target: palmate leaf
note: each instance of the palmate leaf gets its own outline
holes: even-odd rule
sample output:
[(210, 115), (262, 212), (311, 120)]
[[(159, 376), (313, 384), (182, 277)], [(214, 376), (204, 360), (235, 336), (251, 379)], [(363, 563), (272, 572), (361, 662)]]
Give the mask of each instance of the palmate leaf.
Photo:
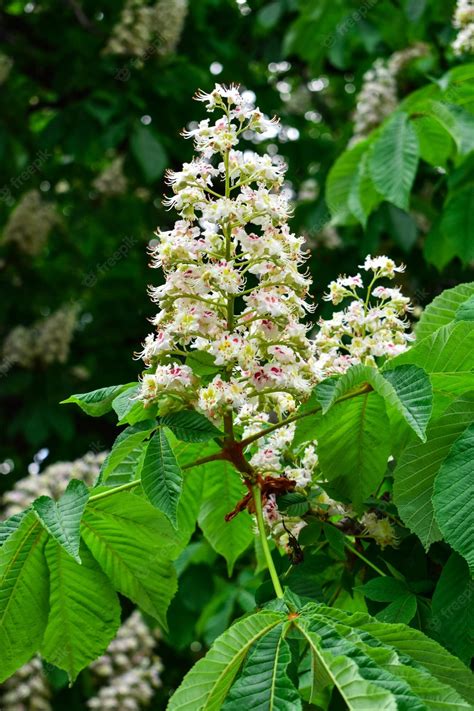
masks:
[(112, 408), (112, 403), (119, 394), (135, 386), (137, 383), (130, 383), (123, 385), (110, 386), (85, 393), (72, 395), (67, 399), (62, 401), (61, 404), (73, 403), (78, 405), (85, 413), (91, 416), (97, 417), (109, 412)]
[(73, 479), (68, 484), (65, 492), (59, 500), (55, 501), (47, 496), (41, 496), (33, 502), (32, 507), (38, 518), (46, 530), (64, 549), (70, 555), (79, 563), (82, 563), (79, 555), (80, 539), (80, 522), (89, 497), (89, 490), (82, 481)]
[(42, 656), (49, 662), (66, 671), (73, 682), (80, 671), (104, 652), (115, 635), (120, 623), (120, 605), (116, 594), (107, 576), (103, 573), (84, 544), (80, 550), (82, 565), (78, 565), (64, 549), (51, 538), (46, 545), (46, 557), (50, 573), (50, 600), (48, 621), (41, 649)]
[(385, 371), (405, 364), (412, 363), (422, 368), (429, 374), (433, 389), (433, 417), (440, 415), (457, 396), (473, 389), (474, 377), (474, 323), (468, 321), (450, 322), (440, 328), (407, 351), (388, 362)]
[(447, 409), (445, 413), (430, 424), (427, 431), (427, 442), (414, 441), (407, 446), (394, 472), (394, 500), (403, 521), (420, 539), (427, 549), (432, 542), (441, 539), (441, 533), (436, 522), (432, 501), (433, 489), (435, 479), (454, 442), (474, 420), (474, 392), (460, 397)]
[(390, 450), (389, 422), (386, 413), (384, 401), (378, 394), (370, 392), (334, 405), (323, 418), (318, 430), (318, 452), (322, 473), (337, 489), (340, 495), (351, 500), (357, 508), (377, 487), (385, 473)]
[[(452, 656), (438, 644), (418, 631), (401, 624), (389, 624), (377, 621), (363, 613), (350, 614), (311, 602), (301, 612), (295, 624), (306, 637), (312, 634), (312, 651), (325, 666), (328, 676), (332, 678), (350, 709), (365, 711), (372, 709), (405, 709), (409, 711), (423, 711), (427, 709), (460, 711), (469, 709), (473, 696), (472, 674), (457, 658)], [(375, 693), (380, 693), (380, 698), (376, 699)]]
[(474, 520), (474, 424), (471, 424), (454, 442), (448, 455), (442, 464), (434, 483), (433, 504), (435, 518), (446, 541), (459, 553), (465, 558), (472, 573), (474, 573), (474, 528), (472, 524)]
[(167, 516), (176, 528), (178, 505), (182, 489), (182, 473), (165, 433), (160, 427), (148, 443), (142, 469), (141, 478), (143, 489), (150, 502)]
[(82, 535), (92, 554), (118, 591), (128, 597), (146, 612), (154, 617), (166, 628), (166, 614), (169, 604), (177, 589), (176, 574), (172, 561), (177, 557), (182, 549), (182, 543), (165, 516), (140, 497), (125, 492), (95, 502), (86, 508), (82, 525)]
[[(301, 706), (285, 673), (291, 657), (284, 638), (289, 630), (294, 641), (300, 635), (300, 652), (311, 656), (311, 670), (312, 680), (310, 698), (315, 699), (327, 688), (330, 694), (336, 687), (350, 711), (469, 711), (474, 695), (471, 672), (458, 659), (420, 632), (401, 624), (382, 623), (364, 613), (351, 614), (316, 603), (309, 603), (296, 612), (278, 611), (283, 605), (272, 603), (273, 610), (259, 612), (238, 622), (217, 639), (210, 651), (187, 675), (169, 702), (168, 711), (231, 711), (250, 708), (279, 711), (288, 711)], [(240, 677), (232, 684), (245, 659)]]
[(44, 555), (44, 546), (48, 536), (32, 511), (24, 515), (14, 529), (10, 526), (10, 534), (0, 549), (0, 683), (6, 679), (31, 658), (40, 645), (47, 622), (48, 596), (48, 571)]
[(230, 521), (225, 521), (225, 516), (233, 510), (238, 502), (246, 492), (238, 472), (226, 461), (217, 461), (205, 465), (205, 481), (203, 493), (203, 500), (198, 519), (201, 529), (214, 550), (225, 557), (230, 576), (236, 560), (250, 544), (253, 540), (252, 521), (247, 511), (240, 513)]
[(434, 592), (432, 600), (431, 617), (429, 621), (429, 633), (468, 665), (474, 655), (474, 584), (466, 561), (454, 551), (444, 566)]
[(332, 388), (324, 387), (325, 381), (316, 387), (316, 397), (321, 402), (324, 414), (332, 407), (338, 398), (356, 390), (360, 386), (367, 383), (383, 398), (388, 406), (394, 408), (405, 420), (421, 439), (425, 439), (426, 428), (431, 415), (432, 403), (432, 390), (430, 381), (428, 376), (422, 368), (412, 365), (403, 365), (383, 373), (372, 367), (361, 365), (355, 365), (339, 378), (335, 380), (331, 380)]
[(288, 644), (284, 638), (288, 625), (282, 624), (275, 627), (260, 639), (249, 654), (241, 675), (232, 687), (222, 707), (223, 711), (240, 711), (244, 709), (265, 709), (269, 711), (299, 711), (301, 707), (301, 701), (292, 681), (288, 677), (286, 671), (291, 659), (291, 654)]
[(277, 612), (263, 611), (246, 618), (236, 623), (216, 640), (210, 651), (188, 672), (180, 686), (171, 698), (168, 707), (168, 711), (219, 711), (240, 667), (253, 644), (275, 627), (282, 624), (286, 619), (285, 613)]
[(383, 126), (374, 144), (369, 161), (371, 176), (376, 189), (387, 200), (403, 210), (408, 210), (410, 193), (417, 170), (419, 155), (419, 148), (417, 136), (407, 114), (399, 111), (392, 116)]
[(415, 330), (417, 342), (431, 335), (440, 328), (448, 324), (456, 319), (460, 308), (470, 297), (474, 296), (474, 282), (456, 285), (458, 286), (444, 291), (431, 302), (423, 311)]

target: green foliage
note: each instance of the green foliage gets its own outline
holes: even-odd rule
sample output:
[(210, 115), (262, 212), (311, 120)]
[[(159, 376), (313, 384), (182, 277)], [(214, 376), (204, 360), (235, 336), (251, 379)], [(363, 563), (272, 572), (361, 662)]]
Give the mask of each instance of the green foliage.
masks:
[(301, 709), (301, 701), (297, 691), (292, 682), (287, 675), (287, 669), (291, 659), (290, 648), (284, 637), (289, 625), (282, 624), (274, 628), (263, 636), (254, 646), (249, 654), (242, 672), (230, 692), (222, 708), (226, 711), (237, 711), (243, 708), (252, 708), (260, 706), (264, 708), (277, 709), (284, 711), (297, 711)]
[(448, 289), (434, 299), (424, 310), (416, 327), (416, 335), (418, 340), (422, 340), (431, 335), (440, 328), (455, 320), (461, 308), (474, 294), (474, 283), (468, 283), (464, 284), (460, 284), (452, 289)]
[(408, 209), (410, 193), (417, 170), (419, 152), (417, 135), (406, 114), (402, 112), (395, 114), (383, 127), (372, 148), (370, 160), (370, 171), (375, 187), (383, 198), (404, 210)]
[(390, 429), (383, 399), (377, 393), (366, 393), (358, 397), (335, 405), (323, 418), (317, 433), (319, 444), (318, 450), (323, 476), (334, 484), (341, 497), (349, 498), (357, 508), (372, 493), (376, 490), (385, 473), (387, 461), (390, 451)]
[[(299, 639), (305, 643), (298, 646), (296, 664), (301, 653), (310, 655), (311, 680), (309, 698), (313, 699), (322, 689), (337, 690), (350, 711), (360, 711), (405, 708), (436, 708), (469, 709), (472, 698), (472, 678), (468, 669), (441, 647), (405, 625), (388, 625), (362, 614), (351, 615), (320, 604), (311, 603), (294, 612), (259, 612), (235, 624), (215, 642), (212, 649), (187, 675), (168, 705), (168, 711), (176, 709), (231, 709), (257, 705), (263, 708), (301, 708), (292, 680), (288, 675), (291, 656), (289, 644), (284, 640), (291, 630), (291, 639)], [(288, 597), (289, 605), (294, 605), (293, 598)]]
[(146, 453), (144, 458), (141, 479), (144, 492), (151, 503), (158, 509), (164, 513), (175, 526), (177, 522), (177, 511), (182, 489), (182, 473), (165, 433), (160, 427), (147, 444)]
[(474, 487), (473, 464), (474, 440), (474, 422), (455, 440), (435, 479), (433, 494), (433, 507), (436, 520), (445, 539), (457, 552), (464, 556), (472, 572), (474, 572), (474, 531), (466, 522), (472, 521), (474, 514)]
[(34, 501), (32, 507), (44, 527), (66, 552), (74, 558), (76, 562), (82, 563), (79, 555), (80, 539), (80, 522), (89, 497), (89, 491), (83, 482), (78, 480), (71, 480), (63, 496), (56, 502), (49, 497), (45, 496), (39, 498)]
[(443, 641), (447, 648), (460, 657), (468, 665), (474, 653), (474, 584), (467, 564), (458, 554), (452, 553), (444, 567), (433, 595), (432, 604), (432, 615), (429, 628), (434, 637)]
[(241, 665), (253, 644), (277, 626), (281, 626), (285, 619), (285, 615), (280, 612), (262, 611), (242, 620), (234, 625), (216, 640), (210, 652), (193, 667), (173, 696), (168, 707), (168, 711), (177, 711), (219, 709), (224, 701)]
[(0, 680), (5, 680), (19, 667), (29, 660), (40, 644), (46, 627), (48, 606), (48, 573), (43, 551), (47, 536), (34, 514), (29, 512), (12, 531), (0, 549), (0, 641), (1, 657)]
[(226, 523), (225, 516), (232, 511), (245, 492), (238, 472), (227, 462), (213, 462), (204, 466), (204, 475), (203, 498), (198, 520), (204, 535), (216, 552), (224, 556), (227, 562), (229, 574), (232, 572), (235, 562), (251, 543), (253, 537), (252, 528), (252, 522), (246, 511)]
[(46, 545), (45, 554), (50, 576), (49, 608), (48, 621), (41, 646), (41, 653), (45, 660), (66, 671), (72, 683), (84, 667), (103, 653), (115, 635), (120, 622), (120, 605), (113, 587), (85, 546), (81, 547), (81, 566), (54, 540), (49, 540)]
[[(322, 405), (323, 415), (327, 412), (335, 402), (361, 385), (368, 384), (376, 392), (384, 398), (388, 407), (392, 407), (402, 415), (408, 424), (417, 434), (421, 439), (425, 439), (425, 430), (431, 415), (432, 399), (432, 390), (429, 378), (423, 369), (415, 366), (403, 366), (381, 373), (376, 369), (368, 366), (356, 365), (351, 368), (340, 378), (336, 381), (322, 382), (316, 389), (316, 397)], [(327, 385), (334, 386), (330, 389)]]
[(189, 411), (174, 412), (160, 418), (160, 424), (167, 427), (171, 430), (178, 440), (189, 442), (204, 442), (223, 434), (205, 417), (196, 411)]
[(131, 599), (146, 612), (156, 618), (166, 628), (166, 612), (169, 604), (176, 591), (176, 574), (171, 561), (176, 558), (181, 548), (180, 541), (166, 518), (145, 501), (135, 495), (121, 493), (88, 507), (83, 520), (82, 535), (92, 554), (117, 590)]
[(73, 395), (62, 401), (62, 404), (75, 403), (87, 414), (94, 417), (101, 416), (111, 410), (113, 402), (120, 394), (125, 392), (129, 389), (134, 386), (134, 382), (126, 385), (120, 385), (103, 388), (86, 393)]
[(435, 516), (432, 500), (434, 485), (441, 468), (449, 455), (451, 448), (461, 434), (468, 429), (474, 418), (474, 395), (462, 395), (438, 418), (433, 420), (428, 428), (426, 442), (412, 441), (405, 449), (395, 470), (394, 499), (401, 517), (407, 526), (417, 535), (427, 549), (431, 543), (442, 538)]

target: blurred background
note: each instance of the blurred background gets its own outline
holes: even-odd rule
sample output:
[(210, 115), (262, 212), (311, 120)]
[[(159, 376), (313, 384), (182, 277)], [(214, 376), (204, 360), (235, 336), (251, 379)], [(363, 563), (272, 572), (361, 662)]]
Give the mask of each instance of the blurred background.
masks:
[[(454, 0), (165, 0), (36, 0), (4, 0), (0, 13), (0, 88), (2, 99), (0, 126), (0, 353), (1, 428), (0, 455), (0, 494), (10, 491), (3, 504), (9, 512), (39, 492), (33, 480), (42, 471), (56, 483), (78, 475), (93, 480), (102, 455), (117, 435), (113, 418), (92, 419), (59, 402), (71, 394), (136, 379), (141, 365), (131, 358), (150, 328), (147, 320), (155, 311), (146, 294), (147, 283), (159, 283), (159, 274), (147, 268), (147, 247), (157, 226), (169, 230), (175, 217), (162, 206), (165, 169), (176, 169), (192, 156), (192, 144), (178, 136), (181, 130), (203, 117), (203, 107), (190, 99), (198, 88), (209, 91), (215, 82), (241, 84), (266, 114), (281, 116), (281, 131), (253, 149), (283, 156), (288, 165), (286, 189), (294, 202), (293, 230), (306, 235), (319, 315), (325, 312), (321, 297), (329, 281), (342, 272), (355, 272), (364, 254), (385, 253), (408, 264), (403, 287), (420, 309), (444, 289), (472, 278), (472, 244), (449, 253), (432, 236), (449, 187), (446, 167), (423, 163), (418, 170), (409, 213), (383, 202), (370, 216), (364, 229), (356, 220), (332, 219), (324, 196), (327, 175), (340, 153), (383, 120), (410, 93), (433, 82), (463, 61), (455, 44), (459, 29), (453, 25)], [(206, 585), (208, 559), (197, 556), (194, 574), (202, 577), (201, 596), (181, 616), (182, 629), (172, 643), (177, 662), (165, 685), (170, 687), (226, 621), (214, 619), (218, 604), (206, 614), (200, 643), (185, 627), (217, 592)], [(49, 669), (58, 689), (55, 705), (81, 708), (90, 691), (68, 692)], [(240, 614), (253, 604), (251, 581), (236, 581), (232, 604)], [(473, 154), (463, 162), (463, 181), (474, 182)], [(141, 708), (102, 699), (94, 708)], [(11, 494), (16, 482), (27, 477), (26, 483)], [(14, 709), (49, 707), (10, 706)]]

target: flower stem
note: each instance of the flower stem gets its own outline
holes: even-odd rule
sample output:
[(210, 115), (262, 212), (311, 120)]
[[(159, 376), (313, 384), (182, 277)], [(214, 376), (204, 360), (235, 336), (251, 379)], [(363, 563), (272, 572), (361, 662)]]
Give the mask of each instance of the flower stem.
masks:
[(283, 591), (273, 561), (269, 547), (264, 524), (263, 515), (261, 496), (261, 492), (258, 486), (254, 486), (252, 489), (255, 506), (255, 509), (257, 521), (262, 547), (269, 571), (275, 592), (278, 598), (283, 598)]
[(383, 577), (387, 577), (387, 574), (385, 573), (361, 553), (357, 549), (346, 542), (345, 545), (349, 550), (363, 561), (376, 572)]
[(95, 501), (101, 499), (106, 498), (117, 493), (133, 488), (141, 484), (141, 480), (138, 479), (119, 486), (114, 487), (103, 492), (90, 496), (89, 501)]

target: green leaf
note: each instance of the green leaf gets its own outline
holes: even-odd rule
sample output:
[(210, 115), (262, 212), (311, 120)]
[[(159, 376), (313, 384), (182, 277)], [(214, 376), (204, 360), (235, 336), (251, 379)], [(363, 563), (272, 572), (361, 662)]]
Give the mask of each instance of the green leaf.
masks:
[(286, 617), (285, 613), (264, 611), (243, 619), (236, 623), (215, 641), (210, 651), (188, 672), (183, 681), (170, 700), (166, 711), (217, 711), (221, 708), (234, 679), (251, 646), (273, 628), (285, 621)]
[(41, 642), (47, 622), (48, 600), (48, 572), (43, 550), (47, 535), (32, 511), (24, 515), (14, 531), (10, 525), (10, 534), (0, 549), (0, 682), (5, 680), (30, 659), (37, 650)]
[(456, 321), (474, 321), (474, 293), (464, 302), (460, 305), (456, 312)]
[(135, 386), (135, 383), (127, 383), (129, 384), (113, 386), (102, 388), (86, 393), (76, 394), (71, 396), (67, 399), (62, 401), (61, 404), (75, 403), (87, 414), (96, 417), (100, 416), (108, 412), (112, 409), (112, 402), (119, 394)]
[(189, 442), (204, 442), (223, 435), (204, 415), (192, 410), (181, 410), (183, 411), (171, 413), (160, 418), (160, 424), (169, 428), (178, 440)]
[(452, 553), (443, 569), (432, 598), (432, 614), (428, 628), (431, 635), (462, 659), (464, 663), (469, 664), (474, 653), (474, 582), (471, 577), (468, 566), (464, 559), (456, 553)]
[(472, 149), (472, 137), (474, 129), (474, 117), (472, 113), (462, 107), (443, 101), (438, 101), (428, 100), (419, 107), (419, 111), (423, 111), (429, 116), (436, 120), (452, 137), (457, 146), (458, 152), (462, 155), (468, 154)]
[[(156, 429), (157, 425), (148, 420), (126, 428), (117, 438), (111, 450), (104, 461), (101, 470), (100, 483), (111, 485), (110, 476), (115, 473), (113, 485), (131, 480), (140, 476), (140, 462), (143, 463), (145, 446), (143, 441)], [(117, 469), (120, 465), (124, 465), (117, 474)], [(130, 466), (134, 461), (136, 468)]]
[(289, 516), (302, 516), (309, 510), (309, 504), (307, 496), (304, 495), (297, 492), (290, 492), (278, 497), (278, 507), (279, 511), (284, 512)]
[(318, 431), (318, 453), (323, 476), (329, 481), (333, 482), (340, 495), (352, 501), (356, 507), (360, 506), (364, 499), (376, 490), (385, 473), (390, 450), (389, 424), (383, 399), (377, 393), (366, 393), (351, 399), (334, 405), (323, 418)]
[(250, 544), (253, 539), (252, 520), (246, 511), (240, 513), (230, 521), (225, 521), (225, 516), (233, 510), (238, 502), (246, 492), (239, 474), (227, 461), (207, 463), (204, 468), (205, 474), (205, 479), (202, 504), (198, 519), (201, 528), (205, 536), (216, 552), (224, 556), (227, 562), (228, 571), (230, 576), (236, 560)]
[(169, 437), (175, 456), (181, 468), (184, 469), (183, 488), (178, 507), (178, 522), (177, 531), (184, 545), (189, 539), (195, 529), (198, 515), (202, 502), (205, 471), (203, 465), (189, 468), (189, 466), (197, 460), (215, 453), (220, 450), (214, 442), (202, 443), (190, 443), (177, 440), (170, 431)]
[(415, 330), (417, 342), (431, 335), (438, 329), (456, 319), (460, 308), (464, 302), (474, 295), (474, 282), (458, 284), (455, 288), (445, 290), (430, 303), (423, 311)]
[(18, 529), (24, 518), (31, 510), (27, 509), (22, 511), (11, 516), (5, 520), (0, 522), (0, 547), (5, 543), (12, 534)]
[(377, 577), (358, 587), (357, 589), (364, 594), (364, 596), (371, 600), (378, 602), (392, 602), (407, 594), (407, 587), (404, 582), (388, 576), (383, 577)]
[(454, 151), (455, 145), (450, 134), (434, 117), (418, 114), (411, 117), (411, 122), (418, 138), (420, 150), (420, 157), (432, 166), (439, 167), (444, 167)]
[(359, 189), (357, 173), (361, 158), (369, 146), (369, 141), (362, 141), (350, 149), (345, 151), (336, 161), (329, 172), (326, 183), (326, 193), (325, 197), (327, 205), (331, 213), (334, 223), (339, 224), (347, 224), (353, 221), (352, 213), (349, 207), (349, 198), (351, 191)]
[(192, 368), (194, 373), (202, 378), (212, 376), (219, 372), (220, 367), (215, 364), (215, 358), (211, 354), (201, 351), (192, 351), (186, 358), (186, 365)]
[(64, 550), (58, 543), (50, 539), (47, 544), (45, 552), (50, 574), (50, 608), (47, 627), (41, 649), (42, 656), (50, 663), (66, 671), (72, 683), (81, 670), (103, 653), (115, 635), (120, 623), (120, 605), (117, 596), (106, 575), (102, 572), (87, 548), (83, 545), (80, 552), (82, 565), (78, 565)]
[(385, 608), (376, 615), (377, 619), (383, 622), (396, 623), (400, 622), (407, 624), (412, 620), (416, 613), (417, 609), (417, 596), (411, 593), (406, 593), (405, 595), (401, 596), (392, 602)]
[(142, 470), (142, 485), (145, 493), (150, 502), (167, 516), (175, 527), (177, 523), (177, 511), (182, 489), (182, 473), (171, 447), (163, 430), (160, 428), (153, 436), (148, 443)]
[(416, 133), (407, 115), (401, 111), (393, 115), (383, 126), (374, 144), (370, 158), (370, 171), (375, 187), (384, 198), (403, 210), (408, 210), (410, 193), (417, 170), (419, 153), (419, 147)]
[(474, 199), (474, 186), (472, 184), (449, 194), (443, 210), (439, 229), (443, 240), (443, 255), (441, 259), (437, 259), (435, 263), (438, 268), (442, 268), (455, 257), (459, 257), (466, 267), (474, 260), (474, 220), (472, 212), (472, 206)]
[(80, 522), (89, 497), (89, 490), (83, 481), (73, 479), (68, 484), (65, 492), (57, 502), (47, 496), (41, 496), (33, 502), (32, 506), (38, 518), (44, 527), (64, 550), (80, 564), (81, 560), (79, 555), (80, 539)]
[(413, 217), (408, 213), (391, 204), (386, 204), (386, 210), (387, 228), (388, 232), (392, 237), (395, 243), (398, 245), (407, 253), (411, 250), (416, 243), (418, 235), (418, 230), (417, 225)]
[(422, 368), (429, 374), (433, 389), (433, 417), (437, 417), (459, 395), (473, 389), (474, 355), (474, 323), (466, 321), (449, 323), (436, 331), (429, 337), (424, 339), (404, 353), (387, 362), (384, 373), (403, 364), (412, 363)]
[(161, 143), (152, 129), (143, 125), (138, 124), (133, 131), (130, 142), (131, 151), (138, 163), (147, 182), (151, 183), (155, 181), (163, 174), (168, 162), (168, 157)]
[(232, 687), (223, 706), (223, 711), (238, 711), (257, 708), (268, 709), (278, 709), (278, 711), (299, 711), (302, 707), (298, 693), (293, 684), (287, 675), (287, 668), (291, 660), (290, 648), (284, 637), (288, 625), (277, 625), (259, 640), (249, 654), (242, 672), (238, 679)]
[[(343, 611), (310, 602), (301, 612), (296, 624), (306, 637), (312, 639), (312, 650), (326, 670), (328, 676), (334, 680), (349, 709), (377, 710), (381, 708), (423, 711), (427, 708), (438, 709), (467, 710), (473, 695), (472, 674), (462, 663), (437, 644), (418, 631), (401, 624), (387, 624), (361, 613), (349, 614)], [(376, 698), (377, 691), (381, 699)]]
[(434, 483), (433, 504), (435, 517), (440, 529), (448, 543), (465, 558), (472, 573), (474, 573), (474, 527), (472, 523), (474, 519), (474, 422), (456, 439), (440, 468)]
[(157, 411), (157, 407), (153, 405), (146, 407), (142, 401), (137, 399), (140, 389), (140, 385), (134, 384), (134, 387), (121, 393), (113, 400), (112, 407), (119, 419), (118, 425), (128, 424), (134, 425), (140, 422), (155, 419)]
[(348, 201), (348, 206), (351, 212), (365, 228), (369, 216), (382, 200), (382, 196), (376, 190), (370, 176), (369, 167), (369, 163), (370, 149), (362, 155), (357, 167), (356, 173), (351, 185)]
[(401, 517), (405, 524), (419, 537), (426, 549), (431, 543), (441, 538), (441, 533), (436, 522), (432, 501), (433, 487), (435, 479), (454, 442), (474, 420), (474, 393), (459, 397), (444, 413), (430, 424), (427, 431), (427, 439), (425, 443), (414, 441), (407, 446), (394, 472), (394, 499)]
[(356, 663), (351, 660), (346, 656), (332, 654), (323, 650), (321, 646), (321, 636), (312, 631), (309, 626), (303, 622), (297, 626), (303, 634), (308, 644), (313, 659), (312, 664), (313, 672), (316, 678), (312, 688), (316, 687), (327, 679), (338, 689), (349, 711), (396, 711), (397, 707), (395, 700), (388, 690), (381, 688), (362, 678), (358, 671)]
[(140, 497), (124, 492), (93, 502), (86, 508), (82, 525), (82, 535), (92, 554), (118, 591), (128, 597), (146, 612), (154, 617), (166, 628), (166, 612), (169, 604), (176, 591), (177, 585), (174, 567), (170, 561), (176, 558), (182, 548), (181, 541), (165, 516)]
[(401, 366), (382, 373), (375, 368), (362, 365), (356, 365), (351, 368), (336, 381), (330, 380), (331, 388), (322, 388), (324, 381), (316, 387), (316, 396), (321, 403), (325, 414), (332, 407), (337, 399), (353, 391), (357, 391), (358, 386), (368, 383), (386, 401), (387, 405), (396, 409), (421, 439), (425, 439), (426, 428), (431, 415), (432, 403), (432, 390), (429, 378), (422, 368), (411, 365)]

